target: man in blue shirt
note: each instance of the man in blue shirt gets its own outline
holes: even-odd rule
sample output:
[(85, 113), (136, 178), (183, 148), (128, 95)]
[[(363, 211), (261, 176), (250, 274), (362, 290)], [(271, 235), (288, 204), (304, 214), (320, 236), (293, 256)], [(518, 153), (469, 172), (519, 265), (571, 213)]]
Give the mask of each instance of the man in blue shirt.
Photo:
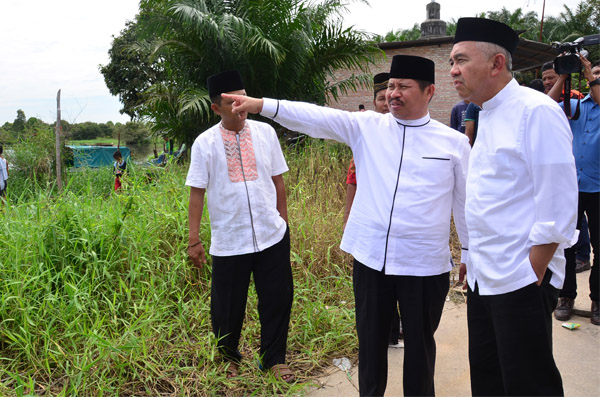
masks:
[[(580, 56), (581, 61), (584, 68), (584, 76), (589, 81), (590, 93), (580, 103), (580, 113), (578, 119), (572, 113), (569, 121), (573, 135), (573, 152), (576, 164), (579, 187), (578, 220), (579, 229), (585, 212), (587, 216), (590, 238), (594, 256), (589, 280), (592, 315), (591, 320), (592, 324), (600, 325), (600, 281), (599, 266), (600, 246), (599, 225), (600, 195), (600, 106), (598, 105), (600, 97), (600, 62), (596, 62), (592, 65), (585, 57)], [(562, 321), (568, 320), (573, 312), (574, 301), (577, 294), (575, 248), (565, 249), (566, 271), (563, 288), (560, 292), (558, 305), (554, 313), (555, 318)], [(577, 106), (577, 100), (571, 98), (571, 112), (575, 113)], [(561, 75), (562, 80), (567, 75)]]

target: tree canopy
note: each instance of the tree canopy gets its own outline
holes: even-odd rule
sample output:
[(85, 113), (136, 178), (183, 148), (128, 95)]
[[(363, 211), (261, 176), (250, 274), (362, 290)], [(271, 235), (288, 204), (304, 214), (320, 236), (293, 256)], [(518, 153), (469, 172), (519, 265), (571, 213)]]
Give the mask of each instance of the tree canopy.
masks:
[[(140, 13), (113, 42), (109, 64), (102, 66), (101, 70), (112, 93), (118, 95), (124, 104), (123, 112), (154, 121), (156, 129), (167, 132), (170, 136), (189, 142), (203, 129), (215, 122), (206, 89), (207, 76), (226, 70), (237, 69), (241, 72), (248, 92), (252, 95), (310, 101), (322, 104), (350, 90), (370, 83), (369, 67), (382, 52), (369, 40), (366, 34), (342, 27), (341, 15), (346, 9), (342, 0), (326, 0), (318, 3), (301, 0), (143, 0), (140, 4)], [(359, 71), (340, 81), (332, 79), (334, 72), (340, 69)]]

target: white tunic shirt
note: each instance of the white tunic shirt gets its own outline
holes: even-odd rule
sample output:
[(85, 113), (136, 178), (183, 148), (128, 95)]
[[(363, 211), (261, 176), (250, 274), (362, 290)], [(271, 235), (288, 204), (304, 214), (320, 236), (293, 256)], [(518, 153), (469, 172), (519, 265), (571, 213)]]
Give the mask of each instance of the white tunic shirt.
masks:
[(572, 137), (567, 120), (557, 103), (545, 95), (529, 88), (520, 87), (514, 79), (494, 97), (483, 104), (479, 117), (478, 135), (471, 154), (467, 182), (466, 217), (469, 233), (469, 264), (467, 274), (469, 286), (474, 290), (476, 282), (482, 295), (501, 294), (517, 290), (538, 280), (529, 260), (529, 254), (532, 246), (559, 242), (559, 247), (548, 265), (553, 274), (551, 285), (561, 289), (564, 280), (565, 264), (563, 249), (576, 242), (577, 181), (572, 148)]
[(390, 275), (431, 276), (448, 272), (451, 268), (449, 244), (450, 221), (452, 210), (463, 247), (467, 248), (467, 235), (464, 218), (465, 181), (470, 147), (464, 135), (430, 118), (428, 114), (421, 119), (407, 121), (397, 120), (390, 114), (381, 114), (370, 111), (353, 113), (304, 103), (264, 99), (262, 115), (272, 117), (277, 113), (275, 120), (287, 128), (305, 133), (313, 137), (332, 139), (348, 144), (352, 149), (356, 166), (357, 179), (360, 180), (340, 247), (366, 266)]
[(187, 176), (186, 185), (193, 187), (206, 189), (207, 204), (211, 227), (211, 243), (209, 254), (219, 256), (230, 256), (258, 252), (270, 247), (279, 242), (284, 236), (287, 226), (276, 207), (277, 201), (276, 192), (272, 177), (289, 171), (274, 129), (267, 124), (247, 119), (245, 128), (238, 134), (224, 129), (219, 123), (198, 136), (192, 146), (190, 167)]

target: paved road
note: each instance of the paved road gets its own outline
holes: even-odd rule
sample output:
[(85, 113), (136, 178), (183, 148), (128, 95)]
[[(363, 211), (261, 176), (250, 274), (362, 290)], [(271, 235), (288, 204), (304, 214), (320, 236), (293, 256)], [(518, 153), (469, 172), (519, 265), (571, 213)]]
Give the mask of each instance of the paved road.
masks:
[[(562, 322), (553, 319), (554, 356), (563, 378), (565, 396), (600, 396), (600, 326), (591, 325), (589, 318), (575, 316), (571, 321), (581, 324), (580, 328), (572, 331), (561, 326)], [(436, 333), (437, 349), (437, 357), (435, 381), (437, 396), (471, 396), (468, 361), (467, 342), (466, 304), (447, 302), (444, 311), (439, 329)], [(350, 377), (333, 365), (326, 375), (316, 380), (316, 386), (309, 391), (308, 396), (312, 397), (349, 396), (358, 396), (358, 378), (356, 365), (350, 372)], [(386, 396), (403, 396), (402, 383), (403, 349), (389, 349), (389, 372)], [(577, 274), (578, 286), (578, 297), (575, 304), (576, 309), (589, 311), (590, 307), (588, 279), (590, 271)]]

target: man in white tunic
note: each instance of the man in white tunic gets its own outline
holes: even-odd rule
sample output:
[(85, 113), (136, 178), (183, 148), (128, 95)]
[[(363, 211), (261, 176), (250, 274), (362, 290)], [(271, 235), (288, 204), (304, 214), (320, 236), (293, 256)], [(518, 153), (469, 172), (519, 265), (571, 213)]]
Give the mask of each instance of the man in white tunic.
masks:
[(519, 85), (511, 76), (511, 57), (519, 42), (516, 32), (502, 23), (480, 18), (461, 18), (458, 23), (450, 61), (452, 79), (460, 96), (480, 106), (478, 136), (471, 152), (467, 182), (466, 217), (469, 234), (469, 260), (467, 265), (469, 350), (472, 395), (563, 395), (562, 379), (553, 359), (551, 313), (556, 305), (559, 289), (563, 284), (565, 269), (564, 249), (576, 241), (577, 180), (572, 149), (572, 136), (566, 118), (557, 103), (542, 93)]
[(260, 353), (263, 369), (271, 369), (276, 378), (289, 382), (294, 381), (294, 375), (285, 363), (287, 337), (293, 294), (293, 285), (290, 261), (290, 243), (285, 192), (282, 174), (288, 170), (274, 129), (267, 124), (246, 119), (247, 113), (231, 113), (232, 101), (221, 97), (222, 93), (246, 94), (239, 71), (228, 71), (209, 77), (207, 83), (212, 110), (221, 117), (221, 122), (199, 135), (192, 147), (191, 162), (186, 182), (191, 187), (189, 206), (189, 239), (188, 254), (195, 265), (201, 267), (206, 261), (204, 248), (199, 236), (199, 231), (206, 192), (211, 228), (212, 281), (211, 286), (211, 317), (214, 334), (219, 338), (218, 346), (225, 359), (229, 361), (228, 377), (236, 376), (241, 358), (238, 347), (245, 311), (249, 282), (252, 273), (258, 297), (258, 309), (261, 326), (261, 344)]
[(226, 96), (235, 100), (234, 112), (262, 113), (288, 128), (319, 138), (333, 139), (348, 144), (353, 150), (357, 176), (360, 181), (340, 247), (354, 257), (353, 281), (356, 306), (356, 318), (359, 343), (359, 389), (362, 396), (380, 396), (384, 394), (387, 381), (387, 350), (392, 314), (398, 301), (403, 322), (405, 345), (403, 386), (405, 395), (434, 395), (435, 342), (433, 335), (438, 326), (449, 285), (449, 273), (452, 267), (449, 246), (450, 221), (452, 212), (463, 247), (467, 249), (467, 237), (464, 219), (464, 206), (466, 171), (470, 147), (464, 135), (430, 118), (428, 104), (434, 94), (434, 63), (427, 58), (398, 55), (393, 58), (386, 97), (390, 113), (382, 114), (371, 111), (353, 113), (305, 103), (233, 96)]

